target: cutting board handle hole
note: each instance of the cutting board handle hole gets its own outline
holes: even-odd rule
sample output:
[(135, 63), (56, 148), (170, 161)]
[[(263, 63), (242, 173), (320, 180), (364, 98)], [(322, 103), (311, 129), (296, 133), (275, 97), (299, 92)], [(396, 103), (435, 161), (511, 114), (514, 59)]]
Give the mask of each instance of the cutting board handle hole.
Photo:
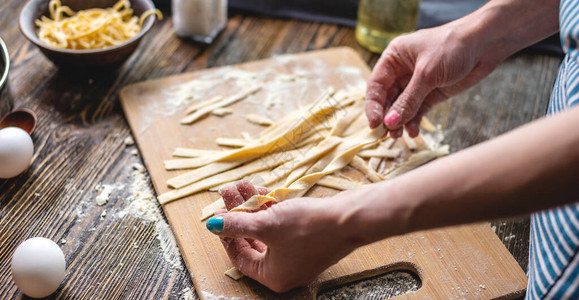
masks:
[(316, 297), (318, 300), (339, 299), (344, 295), (348, 295), (351, 299), (353, 298), (358, 299), (366, 297), (369, 295), (375, 295), (377, 299), (383, 299), (390, 298), (417, 291), (422, 287), (422, 281), (416, 270), (404, 269), (398, 269), (375, 276), (321, 290)]

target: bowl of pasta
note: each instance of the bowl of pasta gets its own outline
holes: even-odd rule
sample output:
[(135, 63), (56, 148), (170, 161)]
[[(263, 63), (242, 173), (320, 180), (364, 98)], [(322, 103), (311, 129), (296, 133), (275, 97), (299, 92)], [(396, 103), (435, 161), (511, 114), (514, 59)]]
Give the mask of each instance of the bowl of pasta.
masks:
[(6, 114), (10, 112), (12, 108), (12, 102), (8, 88), (8, 76), (10, 68), (10, 58), (7, 47), (0, 36), (0, 120)]
[(130, 57), (139, 44), (143, 37), (151, 28), (156, 20), (155, 16), (161, 18), (161, 14), (155, 7), (151, 0), (29, 0), (23, 8), (19, 17), (19, 26), (22, 33), (28, 40), (38, 47), (45, 56), (59, 67), (78, 68), (107, 68), (120, 66)]

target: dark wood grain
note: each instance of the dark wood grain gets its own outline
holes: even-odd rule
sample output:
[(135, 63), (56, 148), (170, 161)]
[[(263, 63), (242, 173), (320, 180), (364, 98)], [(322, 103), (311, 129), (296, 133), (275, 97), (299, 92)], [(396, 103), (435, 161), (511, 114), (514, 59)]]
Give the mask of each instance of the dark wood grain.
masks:
[[(0, 181), (0, 287), (0, 299), (16, 298), (21, 295), (13, 283), (10, 271), (10, 258), (16, 246), (26, 239), (35, 236), (43, 236), (59, 242), (67, 259), (67, 276), (54, 298), (91, 299), (136, 299), (183, 298), (187, 289), (193, 289), (191, 279), (185, 270), (175, 269), (164, 259), (154, 223), (128, 216), (118, 217), (118, 213), (126, 209), (130, 192), (127, 188), (115, 191), (106, 205), (97, 207), (95, 187), (101, 184), (133, 184), (131, 164), (143, 162), (132, 153), (136, 146), (127, 146), (124, 142), (131, 134), (118, 102), (118, 90), (130, 83), (218, 66), (240, 63), (287, 53), (293, 53), (336, 46), (351, 46), (373, 67), (378, 57), (362, 49), (355, 40), (353, 29), (334, 25), (244, 15), (232, 12), (226, 30), (209, 46), (179, 39), (173, 34), (169, 11), (164, 11), (166, 18), (155, 25), (132, 57), (120, 69), (107, 73), (78, 75), (60, 71), (46, 59), (18, 31), (17, 16), (25, 1), (8, 0), (0, 2), (0, 36), (7, 42), (12, 62), (9, 84), (14, 106), (31, 108), (38, 113), (39, 123), (33, 138), (35, 146), (34, 162), (27, 172), (13, 179)], [(446, 140), (455, 151), (491, 138), (543, 115), (560, 61), (559, 57), (519, 54), (508, 60), (486, 79), (466, 92), (436, 107), (429, 115), (433, 122), (441, 124), (446, 130)], [(516, 220), (501, 220), (492, 223), (501, 239), (523, 268), (527, 267), (529, 221), (524, 218)], [(377, 285), (377, 296), (394, 295), (388, 281), (378, 280), (371, 284)], [(391, 290), (382, 293), (385, 284)], [(106, 209), (108, 215), (100, 217)]]

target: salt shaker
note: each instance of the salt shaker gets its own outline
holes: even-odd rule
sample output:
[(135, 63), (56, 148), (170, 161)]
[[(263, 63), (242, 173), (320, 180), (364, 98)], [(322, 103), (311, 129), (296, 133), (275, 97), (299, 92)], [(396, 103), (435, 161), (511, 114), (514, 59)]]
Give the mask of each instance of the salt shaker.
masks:
[(184, 38), (190, 38), (196, 41), (210, 44), (223, 28), (225, 28), (227, 21), (227, 0), (172, 0), (173, 29), (178, 36)]

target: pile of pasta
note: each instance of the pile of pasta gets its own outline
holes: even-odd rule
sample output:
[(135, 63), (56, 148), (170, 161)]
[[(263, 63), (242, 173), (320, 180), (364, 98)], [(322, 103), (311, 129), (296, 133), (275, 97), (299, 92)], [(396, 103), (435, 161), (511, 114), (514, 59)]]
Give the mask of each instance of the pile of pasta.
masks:
[(159, 10), (151, 10), (144, 13), (139, 17), (133, 15), (133, 11), (128, 0), (120, 0), (110, 8), (95, 8), (83, 10), (76, 12), (67, 6), (63, 6), (59, 0), (51, 0), (49, 4), (49, 11), (50, 17), (43, 16), (34, 22), (39, 27), (38, 36), (40, 40), (50, 46), (58, 48), (79, 50), (98, 49), (119, 45), (135, 36), (141, 31), (142, 25), (147, 17), (155, 14), (159, 19), (163, 18)]
[[(159, 195), (158, 200), (163, 205), (203, 191), (219, 191), (221, 186), (242, 179), (250, 180), (253, 184), (272, 188), (268, 195), (256, 195), (229, 211), (255, 211), (267, 204), (276, 203), (305, 195), (315, 185), (341, 190), (361, 188), (366, 182), (377, 182), (395, 177), (449, 153), (449, 145), (429, 146), (421, 135), (413, 139), (405, 133), (400, 141), (384, 136), (386, 130), (381, 126), (373, 130), (369, 129), (364, 112), (364, 90), (335, 92), (331, 87), (312, 104), (290, 113), (275, 123), (264, 115), (246, 115), (246, 121), (266, 127), (255, 140), (242, 131), (242, 139), (226, 138), (217, 138), (216, 143), (221, 146), (231, 147), (231, 150), (213, 150), (186, 148), (177, 148), (173, 154), (177, 159), (166, 160), (164, 164), (167, 171), (189, 169), (191, 170), (170, 179), (166, 182), (173, 190)], [(226, 97), (219, 96), (195, 103), (185, 110), (186, 116), (181, 120), (181, 124), (193, 124), (198, 120), (210, 114), (223, 117), (223, 111), (233, 112), (230, 105), (260, 91), (262, 86), (251, 86), (236, 94)], [(202, 209), (201, 221), (205, 220), (226, 207), (224, 200), (220, 198)], [(348, 166), (354, 168), (364, 175), (365, 182), (344, 176), (340, 171)], [(242, 278), (243, 274), (234, 267), (225, 271), (225, 275), (235, 280)], [(437, 130), (425, 117), (420, 127), (431, 132)]]
[[(218, 190), (220, 186), (242, 179), (246, 179), (257, 185), (270, 187), (273, 191), (267, 195), (257, 195), (233, 210), (238, 211), (254, 211), (269, 202), (278, 202), (305, 195), (315, 184), (343, 190), (361, 187), (365, 183), (341, 176), (337, 172), (349, 165), (358, 170), (371, 182), (376, 182), (397, 176), (432, 160), (449, 153), (448, 146), (429, 148), (421, 138), (412, 139), (406, 135), (399, 141), (384, 136), (385, 130), (382, 126), (373, 130), (369, 129), (364, 112), (364, 91), (335, 91), (331, 88), (310, 105), (292, 112), (276, 122), (263, 122), (264, 129), (258, 138), (253, 139), (245, 134), (243, 139), (217, 138), (217, 144), (233, 148), (229, 150), (214, 150), (177, 148), (173, 155), (180, 158), (164, 161), (166, 170), (192, 169), (187, 172), (169, 179), (166, 184), (174, 189), (158, 196), (158, 200), (162, 205), (202, 191)], [(260, 90), (258, 85), (226, 98), (219, 97), (195, 104), (185, 111), (189, 114), (181, 121), (185, 124), (189, 124), (215, 110), (219, 110)], [(202, 221), (225, 206), (222, 198), (202, 209)], [(380, 173), (375, 170), (383, 160), (390, 160), (392, 167)], [(422, 127), (428, 130), (436, 130), (425, 118)], [(409, 150), (413, 153), (401, 160), (402, 153)]]

